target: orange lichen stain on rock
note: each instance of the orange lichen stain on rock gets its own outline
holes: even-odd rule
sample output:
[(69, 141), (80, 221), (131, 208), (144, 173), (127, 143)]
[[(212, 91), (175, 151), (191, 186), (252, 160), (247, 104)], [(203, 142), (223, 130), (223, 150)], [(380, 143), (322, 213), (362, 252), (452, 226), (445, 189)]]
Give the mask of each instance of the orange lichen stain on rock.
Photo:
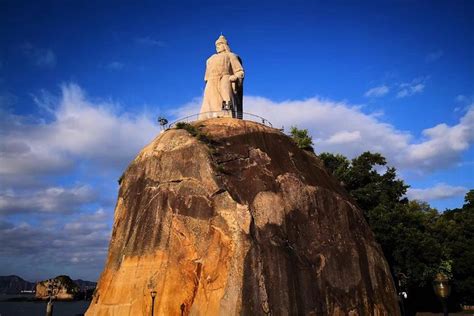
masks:
[[(178, 216), (173, 218), (171, 234), (169, 244), (173, 251), (166, 254), (160, 251), (150, 254), (145, 254), (141, 256), (125, 257), (122, 261), (117, 271), (106, 270), (101, 279), (101, 286), (86, 315), (145, 315), (151, 313), (151, 297), (149, 293), (153, 290), (157, 292), (155, 300), (154, 311), (156, 315), (181, 315), (183, 306), (185, 314), (199, 314), (214, 315), (219, 313), (221, 300), (225, 293), (228, 279), (230, 259), (234, 252), (234, 246), (231, 239), (222, 232), (220, 228), (210, 225), (207, 238), (202, 241), (197, 239), (188, 227), (193, 225), (186, 224)], [(206, 245), (198, 245), (205, 241)]]
[(170, 246), (174, 251), (170, 254), (162, 280), (156, 280), (157, 292), (160, 288), (164, 291), (157, 295), (157, 305), (155, 311), (160, 315), (181, 315), (181, 305), (184, 309), (184, 314), (188, 314), (191, 309), (197, 308), (197, 310), (213, 314), (219, 307), (220, 300), (224, 294), (225, 287), (227, 280), (229, 258), (232, 254), (232, 241), (222, 234), (219, 229), (212, 226), (208, 226), (208, 233), (204, 232), (207, 236), (201, 240), (195, 236), (195, 232), (190, 229), (193, 225), (174, 218)]
[(162, 263), (167, 261), (166, 254), (160, 251), (154, 252), (156, 253), (141, 256), (127, 257), (123, 259), (118, 270), (105, 270), (101, 277), (101, 286), (96, 293), (94, 299), (91, 303), (86, 315), (143, 315), (151, 311), (151, 299), (149, 290), (149, 283), (150, 279), (157, 271), (157, 267)]

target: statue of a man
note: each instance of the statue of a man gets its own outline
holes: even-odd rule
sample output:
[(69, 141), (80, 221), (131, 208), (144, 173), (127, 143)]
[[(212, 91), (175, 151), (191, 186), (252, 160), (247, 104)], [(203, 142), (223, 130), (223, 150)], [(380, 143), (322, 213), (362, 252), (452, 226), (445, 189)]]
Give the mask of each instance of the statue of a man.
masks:
[(222, 34), (216, 41), (216, 49), (217, 53), (211, 56), (207, 61), (206, 65), (205, 80), (206, 84), (203, 101), (201, 109), (201, 116), (205, 118), (210, 117), (214, 117), (213, 113), (205, 114), (207, 112), (211, 112), (226, 110), (232, 110), (232, 117), (242, 118), (242, 106), (243, 84), (244, 72), (241, 60), (237, 55), (231, 52), (227, 40)]

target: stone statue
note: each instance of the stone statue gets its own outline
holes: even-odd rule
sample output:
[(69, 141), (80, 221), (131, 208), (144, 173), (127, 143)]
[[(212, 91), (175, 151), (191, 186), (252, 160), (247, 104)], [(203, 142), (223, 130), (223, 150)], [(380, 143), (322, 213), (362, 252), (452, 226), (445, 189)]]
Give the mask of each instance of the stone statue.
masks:
[[(206, 118), (220, 116), (226, 116), (225, 113), (232, 113), (232, 117), (234, 117), (242, 119), (242, 111), (243, 84), (244, 72), (241, 60), (237, 55), (231, 52), (227, 40), (222, 34), (216, 41), (216, 49), (217, 53), (211, 56), (207, 61), (206, 65), (205, 80), (206, 84), (203, 101), (200, 113), (200, 118)], [(220, 111), (224, 114), (216, 113), (206, 113), (211, 111), (213, 112)]]

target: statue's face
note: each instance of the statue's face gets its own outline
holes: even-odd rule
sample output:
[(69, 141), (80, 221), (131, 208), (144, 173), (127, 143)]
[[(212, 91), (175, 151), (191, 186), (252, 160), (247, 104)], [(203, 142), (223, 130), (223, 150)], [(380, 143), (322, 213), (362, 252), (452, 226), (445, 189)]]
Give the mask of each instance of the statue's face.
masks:
[(222, 43), (217, 43), (216, 45), (216, 49), (217, 53), (221, 53), (221, 52), (225, 51), (225, 45)]

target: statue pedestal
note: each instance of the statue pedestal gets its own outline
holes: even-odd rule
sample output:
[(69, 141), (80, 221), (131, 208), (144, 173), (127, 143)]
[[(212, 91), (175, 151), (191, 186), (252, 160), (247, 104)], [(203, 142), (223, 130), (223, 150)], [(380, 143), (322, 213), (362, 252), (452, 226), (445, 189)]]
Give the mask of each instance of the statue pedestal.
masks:
[(216, 111), (200, 113), (199, 116), (199, 120), (214, 118), (220, 118), (225, 117), (232, 118), (232, 111), (230, 110), (222, 110), (220, 111)]

